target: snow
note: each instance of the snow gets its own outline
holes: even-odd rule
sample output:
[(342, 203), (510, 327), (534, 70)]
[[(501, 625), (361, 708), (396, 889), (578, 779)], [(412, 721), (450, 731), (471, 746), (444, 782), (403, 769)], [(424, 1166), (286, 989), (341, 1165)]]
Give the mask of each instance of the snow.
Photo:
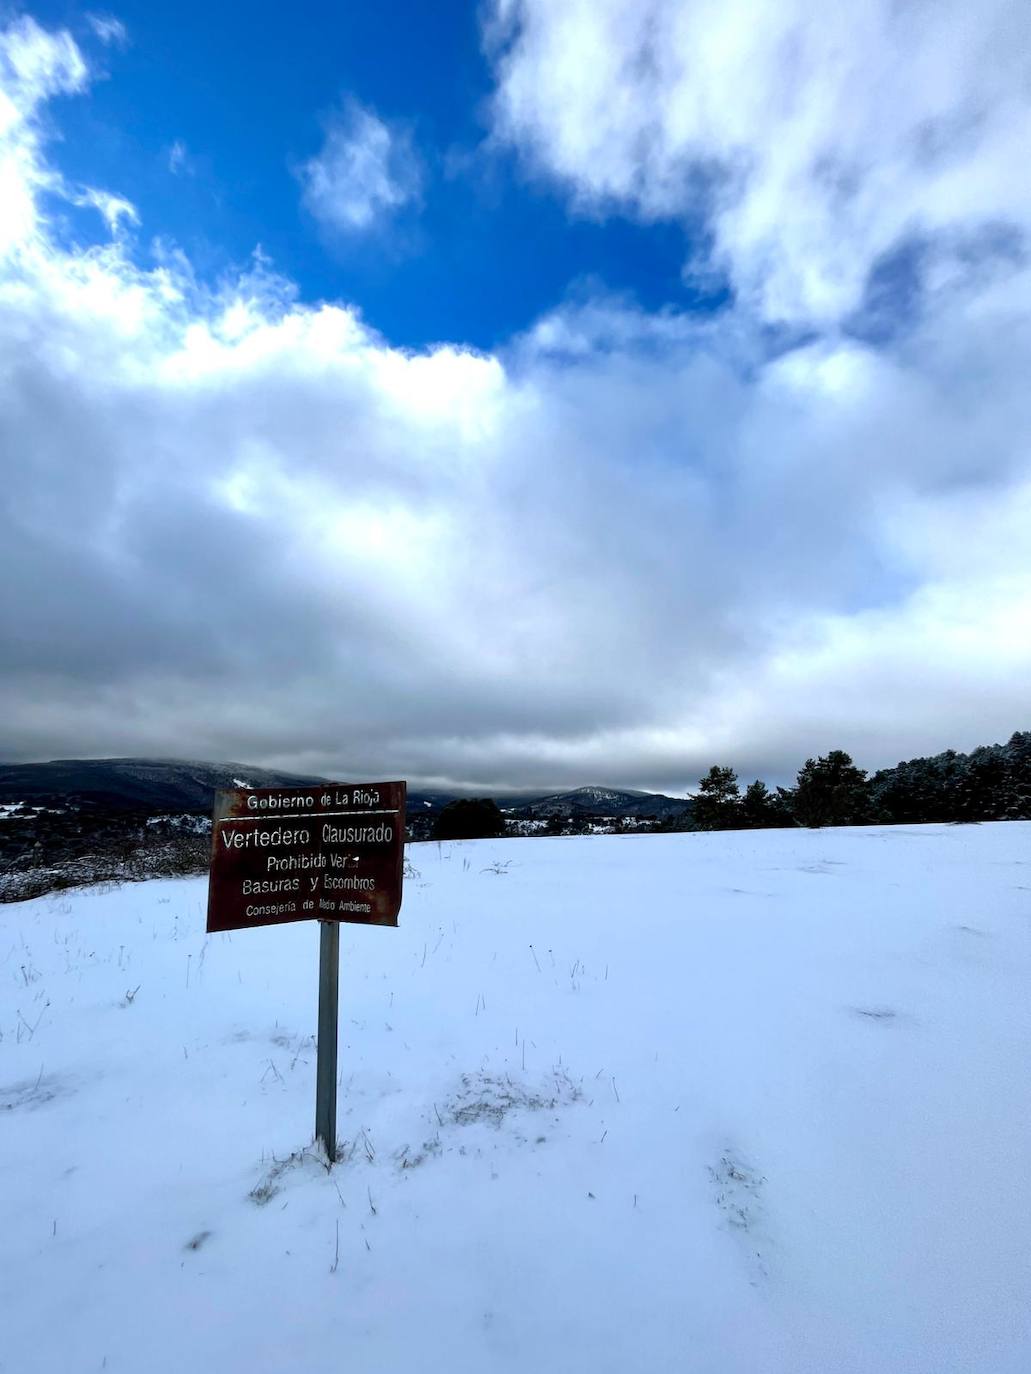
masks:
[(163, 825), (183, 831), (198, 833), (210, 832), (212, 824), (210, 817), (204, 816), (198, 816), (191, 813), (167, 813), (148, 817), (146, 821), (147, 826), (153, 828)]
[(308, 923), (204, 937), (204, 880), (161, 880), (0, 906), (0, 1270), (4, 1277), (2, 1369), (16, 1371), (268, 1371), (562, 1371), (728, 1374), (1024, 1374), (1031, 1366), (1031, 1105), (1027, 1069), (1031, 1044), (1031, 822), (990, 825), (525, 839), (414, 845), (399, 930), (345, 926), (341, 938), (340, 1163), (329, 1172), (311, 1151), (318, 930)]
[(8, 819), (13, 816), (20, 818), (36, 815), (44, 811), (48, 814), (63, 814), (61, 810), (33, 805), (25, 801), (0, 803), (0, 820)]

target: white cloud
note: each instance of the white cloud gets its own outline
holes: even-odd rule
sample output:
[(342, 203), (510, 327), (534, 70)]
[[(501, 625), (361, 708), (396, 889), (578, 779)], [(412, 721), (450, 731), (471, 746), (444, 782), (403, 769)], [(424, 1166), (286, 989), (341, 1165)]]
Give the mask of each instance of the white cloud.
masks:
[(67, 32), (51, 33), (44, 30), (27, 15), (15, 21), (0, 33), (0, 80), (3, 86), (2, 119), (0, 123), (0, 133), (9, 138), (25, 125), (43, 101), (54, 95), (83, 90), (87, 82), (87, 67), (79, 49)]
[(367, 231), (419, 196), (422, 170), (408, 133), (397, 127), (391, 127), (370, 110), (352, 100), (327, 123), (322, 151), (302, 165), (298, 174), (303, 186), (303, 202), (310, 213), (329, 231), (346, 234)]
[(782, 777), (811, 752), (845, 746), (872, 766), (921, 750), (970, 746), (1028, 725), (1031, 487), (1031, 276), (1020, 254), (930, 295), (903, 332), (877, 343), (828, 330), (799, 349), (773, 354), (763, 319), (744, 309), (718, 319), (647, 313), (598, 293), (554, 312), (496, 356), (449, 345), (414, 353), (392, 347), (345, 305), (304, 306), (262, 260), (219, 294), (207, 293), (175, 250), (144, 271), (125, 242), (71, 251), (52, 236), (38, 196), (58, 184), (44, 157), (38, 104), (48, 92), (83, 88), (87, 73), (72, 41), (25, 24), (0, 40), (24, 54), (2, 70), (8, 120), (0, 157), (25, 212), (8, 218), (0, 275), (0, 628), (6, 663), (0, 690), (2, 756), (155, 753), (235, 758), (325, 771), (467, 782), (691, 784), (714, 760)]
[(192, 172), (192, 163), (186, 145), (180, 140), (174, 140), (168, 151), (168, 170), (175, 175)]
[(88, 13), (85, 17), (91, 28), (103, 44), (112, 46), (125, 47), (128, 43), (128, 32), (123, 22), (109, 14)]
[(123, 223), (130, 225), (139, 225), (139, 215), (135, 207), (125, 198), (89, 187), (65, 189), (64, 196), (69, 202), (78, 206), (92, 209), (100, 214), (110, 232), (116, 235)]
[(861, 306), (872, 270), (901, 245), (933, 241), (942, 259), (960, 264), (1000, 224), (1031, 228), (1031, 179), (1021, 173), (1031, 139), (1031, 10), (1023, 0), (949, 0), (901, 4), (888, 0), (816, 5), (802, 0), (582, 0), (557, 6), (546, 0), (498, 0), (487, 35), (500, 80), (494, 106), (496, 137), (521, 149), (532, 166), (557, 179), (583, 209), (624, 211), (647, 219), (683, 219), (696, 233), (700, 222), (713, 236), (715, 261), (728, 272), (742, 301), (767, 319), (833, 325)]
[(113, 229), (122, 218), (135, 221), (135, 209), (123, 198), (90, 188), (68, 188), (42, 156), (38, 117), (45, 102), (54, 95), (81, 92), (88, 83), (87, 63), (68, 32), (49, 33), (27, 16), (0, 31), (0, 262), (20, 244), (29, 243), (40, 226), (39, 195), (47, 191), (61, 195), (70, 203), (95, 208)]

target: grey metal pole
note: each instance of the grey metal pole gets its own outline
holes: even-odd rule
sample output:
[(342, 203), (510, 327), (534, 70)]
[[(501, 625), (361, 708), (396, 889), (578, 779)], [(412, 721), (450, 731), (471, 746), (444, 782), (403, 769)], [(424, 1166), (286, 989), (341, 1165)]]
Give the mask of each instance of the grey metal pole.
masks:
[(316, 1140), (321, 1141), (329, 1162), (334, 1163), (336, 1156), (337, 1056), (338, 1033), (339, 929), (339, 922), (321, 920), (316, 1089)]

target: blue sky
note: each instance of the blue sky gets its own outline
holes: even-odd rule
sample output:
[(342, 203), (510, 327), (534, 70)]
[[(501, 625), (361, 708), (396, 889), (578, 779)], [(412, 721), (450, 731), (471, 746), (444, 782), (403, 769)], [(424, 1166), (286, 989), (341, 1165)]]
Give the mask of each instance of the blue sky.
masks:
[(813, 6), (806, 0), (484, 0), (484, 4), (277, 9), (124, 4), (107, 13), (63, 5), (5, 9), (0, 24), (0, 757), (175, 755), (495, 791), (602, 783), (685, 792), (715, 763), (786, 782), (806, 757), (843, 747), (869, 768), (949, 747), (968, 749), (1025, 727), (1031, 664), (1031, 207), (1024, 166), (1031, 139), (1031, 13), (1024, 0)]
[[(369, 323), (400, 345), (416, 347), (447, 339), (491, 349), (525, 328), (585, 280), (631, 296), (643, 306), (712, 309), (723, 301), (719, 284), (703, 292), (683, 282), (684, 240), (679, 224), (641, 224), (593, 210), (571, 216), (566, 198), (548, 181), (522, 167), (515, 150), (490, 145), (491, 71), (482, 50), (476, 5), (399, 0), (387, 5), (312, 5), (299, 18), (279, 5), (257, 4), (242, 12), (228, 6), (129, 4), (117, 7), (129, 41), (111, 45), (100, 59), (111, 78), (95, 84), (89, 104), (61, 123), (63, 141), (53, 159), (69, 177), (124, 193), (138, 208), (145, 225), (182, 245), (197, 270), (212, 277), (245, 263), (257, 244), (307, 300), (344, 299), (359, 304)], [(299, 202), (296, 168), (320, 150), (324, 121), (349, 98), (408, 129), (425, 173), (418, 203), (404, 207), (367, 234), (325, 234)], [(42, 22), (68, 25), (94, 52), (100, 47), (85, 7), (58, 4), (33, 7)], [(181, 168), (170, 168), (170, 150), (178, 143), (185, 151)]]

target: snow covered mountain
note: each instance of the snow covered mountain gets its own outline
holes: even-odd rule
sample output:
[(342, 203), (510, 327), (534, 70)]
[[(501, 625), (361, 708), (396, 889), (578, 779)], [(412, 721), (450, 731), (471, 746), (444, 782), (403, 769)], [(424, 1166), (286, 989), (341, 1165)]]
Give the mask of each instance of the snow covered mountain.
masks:
[(502, 801), (502, 805), (513, 814), (536, 820), (556, 814), (563, 817), (595, 815), (662, 818), (679, 814), (690, 808), (690, 800), (629, 789), (614, 789), (597, 786), (585, 786), (570, 791), (543, 796), (515, 808)]

